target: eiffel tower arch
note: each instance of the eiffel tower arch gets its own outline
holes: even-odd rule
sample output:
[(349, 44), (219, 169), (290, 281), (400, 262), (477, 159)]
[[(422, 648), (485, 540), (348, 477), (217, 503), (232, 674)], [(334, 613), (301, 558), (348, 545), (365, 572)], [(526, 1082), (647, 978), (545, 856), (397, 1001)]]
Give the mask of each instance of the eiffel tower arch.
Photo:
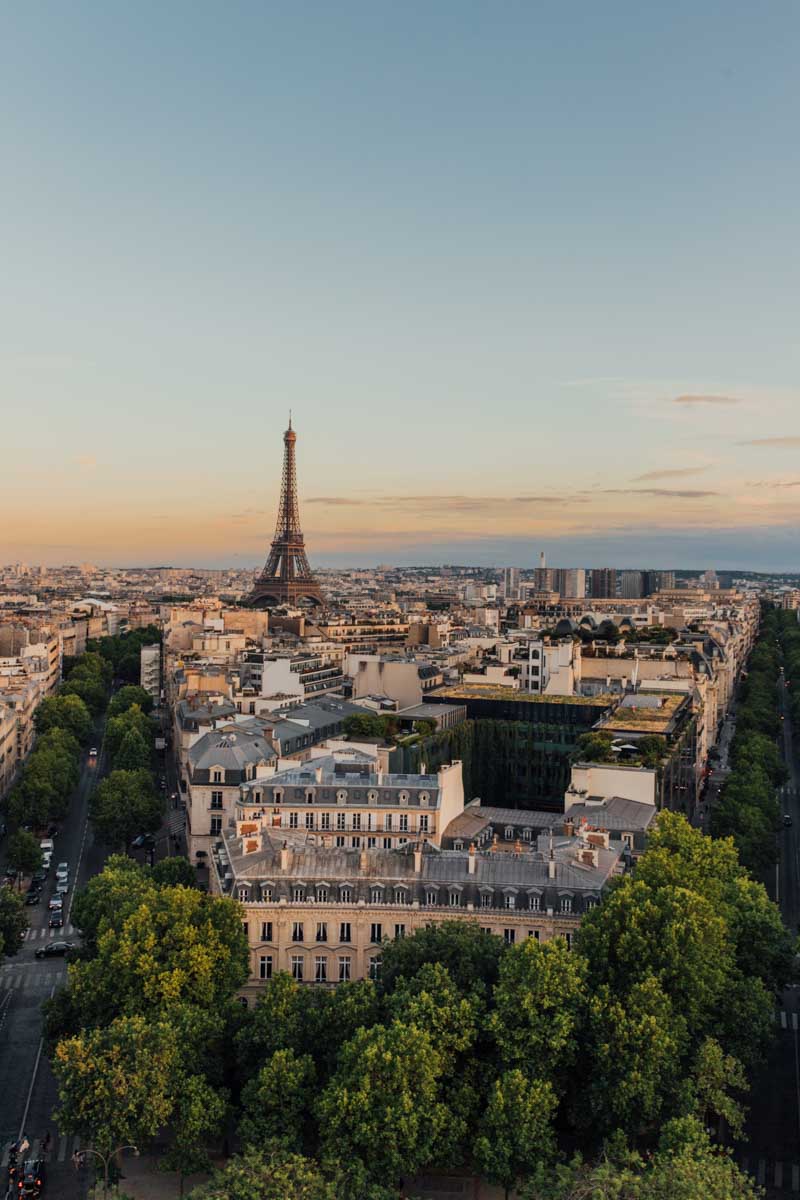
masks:
[(250, 607), (261, 609), (302, 602), (322, 606), (324, 602), (321, 588), (309, 566), (299, 519), (296, 480), (295, 447), (297, 436), (289, 419), (289, 428), (284, 433), (284, 455), (281, 494), (275, 533), (268, 558), (245, 603)]

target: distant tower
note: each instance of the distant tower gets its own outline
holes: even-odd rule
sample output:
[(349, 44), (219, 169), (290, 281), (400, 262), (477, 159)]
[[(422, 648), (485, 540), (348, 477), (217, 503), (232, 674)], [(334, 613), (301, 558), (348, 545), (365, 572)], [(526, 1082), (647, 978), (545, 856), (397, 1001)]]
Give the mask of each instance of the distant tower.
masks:
[(546, 556), (543, 550), (540, 553), (540, 569), (545, 571), (546, 567)]
[(289, 426), (284, 435), (284, 459), (280, 502), (275, 534), (267, 561), (246, 602), (249, 607), (261, 609), (283, 604), (295, 604), (302, 599), (317, 605), (323, 605), (322, 591), (310, 568), (305, 552), (304, 539), (300, 526), (296, 482), (295, 445), (297, 436), (292, 428), (290, 416)]

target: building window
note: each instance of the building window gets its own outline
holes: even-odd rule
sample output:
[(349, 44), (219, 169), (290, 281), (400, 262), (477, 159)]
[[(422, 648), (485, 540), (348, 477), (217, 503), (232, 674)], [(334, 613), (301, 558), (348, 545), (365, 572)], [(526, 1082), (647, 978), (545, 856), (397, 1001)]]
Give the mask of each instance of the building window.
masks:
[(429, 793), (425, 791), (419, 792), (419, 801), (420, 805), (425, 806), (429, 803)]
[(211, 791), (211, 809), (221, 809), (223, 804), (223, 793), (217, 790)]
[(249, 889), (245, 886), (240, 886), (238, 890), (238, 897), (239, 901), (243, 903), (247, 902), (249, 895)]
[(399, 818), (399, 828), (400, 832), (407, 833), (409, 828), (409, 823), (408, 814), (401, 814)]
[(371, 958), (369, 964), (369, 979), (376, 981), (380, 978), (381, 968), (381, 955), (376, 955)]
[(327, 959), (323, 956), (315, 956), (315, 982), (320, 983), (327, 982)]
[(273, 968), (273, 959), (271, 955), (261, 955), (259, 958), (259, 978), (262, 980), (267, 980), (272, 978)]
[(510, 910), (515, 909), (516, 903), (516, 896), (510, 893), (506, 893), (504, 897), (504, 907)]
[(461, 903), (461, 894), (457, 891), (451, 891), (449, 897), (449, 903), (451, 907), (459, 907)]
[(293, 890), (293, 901), (296, 903), (301, 903), (305, 901), (305, 889), (302, 887), (295, 887)]
[(382, 923), (372, 922), (371, 927), (370, 941), (373, 943), (380, 943), (382, 940)]
[(454, 851), (463, 851), (464, 847), (463, 841), (459, 840), (454, 842)]
[(392, 837), (383, 837), (383, 848), (389, 850), (392, 848)]
[(340, 956), (338, 960), (338, 978), (339, 982), (346, 982), (351, 980), (351, 956)]
[(540, 940), (540, 930), (532, 930), (528, 929), (528, 937), (532, 938), (536, 941)]
[(319, 943), (327, 942), (327, 922), (318, 922), (316, 928), (316, 941)]
[(303, 922), (294, 922), (292, 929), (292, 942), (303, 942), (304, 938)]
[(428, 814), (420, 814), (419, 819), (419, 828), (420, 832), (427, 833), (429, 830), (429, 821)]
[(367, 838), (367, 848), (375, 848), (377, 840), (374, 836)]
[(394, 895), (394, 902), (397, 904), (406, 904), (408, 901), (408, 894), (404, 888), (396, 888)]
[(223, 783), (223, 772), (219, 770), (214, 770), (212, 773), (212, 783)]
[(356, 835), (351, 838), (352, 844), (352, 848), (361, 848), (361, 839), (360, 835)]
[(531, 895), (529, 898), (529, 906), (530, 910), (536, 912), (540, 911), (541, 905), (541, 898), (537, 895)]
[(320, 829), (324, 831), (329, 831), (331, 827), (330, 822), (330, 813), (322, 813), (320, 819)]
[(340, 925), (340, 934), (339, 939), (340, 943), (351, 943), (351, 922), (342, 922)]
[(585, 902), (587, 911), (593, 908), (599, 903), (596, 898), (592, 897), (588, 897)]
[(493, 898), (492, 893), (488, 892), (482, 892), (480, 895), (480, 903), (481, 907), (487, 908), (492, 907), (492, 902)]
[(373, 887), (370, 892), (370, 902), (373, 904), (381, 904), (383, 901), (383, 889), (379, 887)]
[(511, 928), (505, 928), (503, 933), (505, 945), (513, 945), (515, 942), (515, 929)]
[(336, 830), (344, 830), (346, 827), (346, 814), (342, 812), (337, 813), (336, 822)]
[(568, 950), (572, 950), (572, 938), (573, 936), (571, 932), (567, 932), (564, 936), (565, 938)]
[(337, 848), (345, 848), (346, 839), (344, 835), (336, 835), (335, 840), (335, 844)]
[(221, 834), (222, 820), (221, 816), (212, 816), (210, 820), (210, 834), (213, 836)]
[(296, 955), (291, 957), (291, 970), (292, 978), (298, 981), (303, 981), (303, 960), (302, 956)]
[(524, 829), (522, 832), (522, 839), (525, 841), (530, 842), (531, 838), (531, 829)]
[(561, 898), (560, 907), (561, 912), (565, 914), (570, 914), (572, 911), (572, 898), (565, 896)]
[(311, 805), (314, 801), (314, 795), (313, 791), (307, 791), (306, 796), (306, 803)]
[(314, 814), (311, 812), (307, 812), (305, 815), (305, 828), (308, 830), (313, 830), (314, 826)]
[(273, 938), (272, 922), (261, 922), (261, 938), (262, 942), (272, 942)]
[(361, 814), (356, 812), (352, 814), (352, 829), (357, 831), (361, 831)]
[(384, 831), (392, 831), (392, 813), (386, 813), (384, 820)]
[(327, 886), (319, 886), (317, 889), (317, 901), (320, 903), (327, 903), (329, 894)]
[(504, 835), (506, 840), (512, 840), (514, 836), (514, 831), (512, 826), (505, 827)]
[(270, 887), (263, 887), (262, 890), (262, 902), (272, 902), (273, 898), (273, 889)]
[(249, 941), (249, 924), (245, 920), (242, 924), (242, 929), (245, 939)]
[(289, 829), (298, 829), (298, 812), (289, 812)]
[(407, 805), (409, 798), (409, 793), (406, 791), (401, 791), (399, 794), (399, 801), (400, 805)]
[(404, 937), (406, 928), (405, 924), (400, 923), (394, 925), (394, 933), (395, 939), (399, 939)]

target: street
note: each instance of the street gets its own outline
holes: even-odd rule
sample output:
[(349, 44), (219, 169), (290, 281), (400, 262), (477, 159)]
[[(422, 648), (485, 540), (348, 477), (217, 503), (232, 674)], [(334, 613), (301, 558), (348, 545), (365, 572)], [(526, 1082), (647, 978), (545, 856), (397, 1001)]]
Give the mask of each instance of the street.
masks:
[[(57, 1102), (55, 1082), (42, 1046), (41, 1003), (63, 985), (67, 973), (64, 958), (36, 959), (36, 950), (55, 940), (74, 940), (77, 936), (70, 920), (71, 903), (77, 888), (84, 885), (88, 877), (102, 869), (106, 850), (94, 842), (88, 819), (89, 798), (101, 768), (102, 754), (96, 764), (90, 764), (85, 754), (79, 784), (71, 800), (70, 811), (55, 841), (54, 862), (67, 861), (70, 868), (70, 888), (63, 929), (48, 929), (48, 901), (55, 888), (54, 876), (48, 879), (40, 904), (26, 910), (30, 925), (19, 953), (0, 966), (0, 1145), (2, 1149), (2, 1179), (5, 1175), (8, 1147), (24, 1130), (35, 1152), (49, 1131), (51, 1143), (44, 1157), (47, 1162), (47, 1194), (63, 1200), (80, 1200), (85, 1191), (85, 1173), (78, 1176), (70, 1160), (79, 1140), (60, 1136), (51, 1116)], [(105, 722), (97, 721), (94, 733), (99, 745)]]
[[(750, 1113), (746, 1130), (747, 1146), (737, 1158), (767, 1190), (769, 1197), (800, 1195), (800, 1007), (800, 992), (796, 985), (784, 989), (781, 1006), (776, 1013), (776, 1039), (766, 1065), (754, 1082), (750, 1099)], [(779, 859), (775, 881), (782, 914), (789, 929), (796, 933), (800, 916), (800, 803), (798, 795), (795, 744), (786, 683), (782, 672), (779, 681), (779, 710), (782, 717), (783, 753), (790, 779), (780, 790), (781, 811), (792, 819), (791, 826), (781, 828), (779, 835)]]

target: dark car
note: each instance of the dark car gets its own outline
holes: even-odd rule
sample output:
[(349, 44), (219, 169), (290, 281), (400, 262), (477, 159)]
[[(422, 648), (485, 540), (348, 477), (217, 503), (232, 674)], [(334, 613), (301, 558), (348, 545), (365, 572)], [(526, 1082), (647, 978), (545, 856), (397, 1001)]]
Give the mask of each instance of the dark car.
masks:
[(48, 838), (53, 839), (58, 834), (59, 830), (57, 825), (52, 824), (48, 827), (47, 834)]
[(43, 885), (47, 878), (47, 874), (48, 873), (41, 869), (32, 876), (31, 889), (32, 890), (34, 883), (40, 887)]
[(62, 928), (64, 923), (63, 916), (63, 910), (58, 909), (51, 911), (49, 918), (49, 928)]
[(42, 895), (41, 890), (37, 888), (38, 889), (29, 889), (26, 895), (25, 902), (26, 906), (34, 906), (38, 904)]
[(67, 955), (75, 948), (75, 944), (67, 941), (53, 941), (43, 946), (36, 949), (35, 954), (35, 958), (58, 957), (62, 957)]
[(19, 1182), (18, 1195), (33, 1200), (42, 1195), (45, 1181), (45, 1164), (43, 1159), (27, 1160), (23, 1165)]
[(792, 820), (792, 816), (789, 814), (784, 814), (783, 819), (783, 823), (785, 827), (791, 827), (793, 822)]
[(131, 845), (136, 848), (146, 847), (151, 847), (155, 845), (155, 840), (152, 834), (141, 834), (132, 840)]

